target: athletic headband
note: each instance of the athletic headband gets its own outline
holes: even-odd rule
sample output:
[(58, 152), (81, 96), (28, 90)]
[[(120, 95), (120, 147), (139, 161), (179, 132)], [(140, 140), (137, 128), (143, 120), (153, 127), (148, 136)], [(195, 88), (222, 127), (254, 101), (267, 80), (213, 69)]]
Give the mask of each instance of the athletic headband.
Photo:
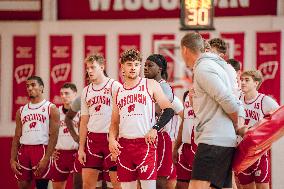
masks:
[(146, 59), (155, 63), (161, 68), (164, 70), (167, 70), (167, 62), (163, 56), (159, 54), (153, 54), (151, 55)]

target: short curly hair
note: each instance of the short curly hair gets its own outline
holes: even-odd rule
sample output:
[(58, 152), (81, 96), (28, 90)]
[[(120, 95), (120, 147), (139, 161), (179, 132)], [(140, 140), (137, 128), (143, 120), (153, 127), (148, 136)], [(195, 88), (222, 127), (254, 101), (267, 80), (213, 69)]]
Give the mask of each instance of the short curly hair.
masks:
[(226, 54), (227, 50), (227, 46), (225, 41), (223, 39), (219, 38), (214, 38), (208, 41), (212, 49), (213, 48), (217, 48), (215, 49), (219, 52), (217, 53), (221, 53)]
[(128, 61), (140, 61), (141, 63), (142, 59), (142, 56), (140, 52), (136, 49), (129, 49), (125, 51), (121, 54), (120, 59), (120, 63), (123, 64)]

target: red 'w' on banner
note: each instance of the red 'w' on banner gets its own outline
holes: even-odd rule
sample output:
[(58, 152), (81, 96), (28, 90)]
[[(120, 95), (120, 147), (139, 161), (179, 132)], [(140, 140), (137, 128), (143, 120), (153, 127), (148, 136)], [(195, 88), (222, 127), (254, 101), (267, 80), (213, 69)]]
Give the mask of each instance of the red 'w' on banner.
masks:
[(281, 32), (259, 32), (256, 34), (257, 52), (257, 64), (256, 62), (257, 69), (261, 71), (263, 75), (263, 82), (261, 86), (259, 91), (267, 95), (270, 95), (276, 99), (279, 104), (280, 102), (280, 83), (281, 49)]
[(26, 90), (26, 82), (27, 78), (35, 74), (36, 46), (36, 37), (34, 36), (14, 36), (13, 41), (13, 89), (12, 120), (15, 120), (15, 116), (17, 111), (20, 107), (20, 106), (24, 105), (29, 102), (29, 101)]
[[(140, 51), (140, 35), (136, 34), (138, 35), (119, 35), (118, 40), (118, 47), (119, 45), (118, 52), (119, 50), (118, 54), (120, 60), (120, 55), (125, 51), (125, 50), (134, 48)], [(118, 74), (119, 82), (123, 82), (122, 72), (121, 71), (120, 61), (119, 59), (118, 61)]]
[(70, 82), (71, 80), (72, 57), (72, 36), (50, 36), (50, 99), (54, 104), (59, 105), (61, 104), (60, 93), (60, 89), (65, 82)]
[[(106, 35), (90, 36), (89, 35), (84, 37), (85, 41), (85, 51), (84, 55), (85, 55), (84, 59), (89, 56), (92, 55), (99, 54), (106, 58)], [(84, 68), (87, 68), (86, 67), (85, 62), (84, 64)], [(85, 81), (85, 85), (87, 85), (86, 80)], [(105, 70), (106, 68), (106, 63), (105, 65)], [(85, 72), (86, 69), (84, 69)]]

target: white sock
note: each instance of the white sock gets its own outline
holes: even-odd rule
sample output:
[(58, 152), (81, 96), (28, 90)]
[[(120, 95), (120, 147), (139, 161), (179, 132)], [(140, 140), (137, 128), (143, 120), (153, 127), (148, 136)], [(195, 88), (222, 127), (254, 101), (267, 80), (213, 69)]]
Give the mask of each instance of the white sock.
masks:
[(137, 187), (137, 181), (133, 181), (131, 182), (121, 182), (121, 188), (124, 189), (136, 189)]
[(141, 182), (141, 188), (144, 189), (156, 189), (156, 180), (143, 180), (139, 181)]

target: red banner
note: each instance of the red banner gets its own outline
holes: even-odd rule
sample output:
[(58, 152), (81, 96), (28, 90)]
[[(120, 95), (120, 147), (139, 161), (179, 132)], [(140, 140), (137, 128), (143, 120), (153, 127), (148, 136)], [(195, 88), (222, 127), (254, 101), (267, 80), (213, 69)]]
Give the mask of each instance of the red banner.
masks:
[(50, 36), (50, 100), (57, 105), (61, 105), (60, 93), (60, 89), (65, 82), (70, 82), (71, 80), (72, 57), (72, 36)]
[[(180, 18), (180, 10), (179, 6), (180, 2), (179, 0), (79, 0), (58, 0), (58, 11), (58, 19), (134, 19), (157, 18)], [(277, 0), (269, 0), (271, 1), (263, 0), (214, 0), (215, 8), (215, 16), (238, 16), (261, 15), (277, 15)]]
[(215, 6), (215, 16), (241, 16), (262, 15), (277, 15), (277, 0), (268, 0), (270, 1), (264, 0), (214, 0)]
[(42, 18), (42, 9), (43, 5), (42, 4), (42, 0), (35, 0), (31, 1), (23, 0), (17, 0), (16, 2), (6, 1), (0, 1), (0, 20), (41, 20)]
[(14, 36), (13, 41), (13, 94), (12, 115), (12, 120), (15, 120), (15, 116), (17, 111), (19, 107), (25, 104), (29, 101), (26, 90), (26, 79), (31, 76), (35, 74), (36, 51), (36, 37), (34, 36)]
[(257, 56), (257, 64), (256, 62), (257, 69), (261, 71), (263, 75), (264, 79), (259, 91), (267, 95), (270, 95), (276, 99), (279, 104), (280, 104), (280, 87), (281, 53), (281, 32), (259, 32), (256, 34)]
[[(133, 35), (119, 35), (118, 42), (118, 57), (120, 58), (121, 53), (128, 49), (134, 48), (140, 51), (140, 35), (135, 35), (135, 34)], [(123, 82), (122, 73), (120, 67), (121, 69), (119, 62), (121, 61), (118, 61), (118, 77), (120, 82)]]
[[(243, 70), (244, 66), (244, 34), (243, 32), (241, 33), (222, 33), (220, 34), (223, 39), (229, 39), (233, 40), (233, 49), (234, 49), (233, 53), (234, 59), (238, 60), (241, 63), (242, 67)], [(230, 46), (229, 47), (230, 49)]]
[[(85, 36), (85, 56), (84, 58), (89, 56), (92, 55), (97, 54), (101, 54), (105, 59), (106, 57), (106, 36), (104, 35), (101, 35), (97, 36)], [(105, 67), (106, 69), (106, 64)], [(85, 83), (86, 85), (86, 82)]]
[[(174, 51), (175, 44), (170, 42), (163, 44), (161, 43), (158, 48), (157, 51), (158, 52), (154, 52), (155, 50), (155, 43), (159, 41), (169, 40), (173, 40), (173, 42), (175, 42), (175, 35), (173, 34), (155, 34), (152, 36), (153, 46), (153, 51), (154, 53), (158, 53), (163, 55), (166, 59), (168, 64), (167, 63), (168, 80), (169, 82), (173, 82), (174, 80), (174, 72), (175, 62), (173, 58), (175, 55), (175, 49)], [(162, 47), (165, 49), (160, 49), (160, 47)]]

